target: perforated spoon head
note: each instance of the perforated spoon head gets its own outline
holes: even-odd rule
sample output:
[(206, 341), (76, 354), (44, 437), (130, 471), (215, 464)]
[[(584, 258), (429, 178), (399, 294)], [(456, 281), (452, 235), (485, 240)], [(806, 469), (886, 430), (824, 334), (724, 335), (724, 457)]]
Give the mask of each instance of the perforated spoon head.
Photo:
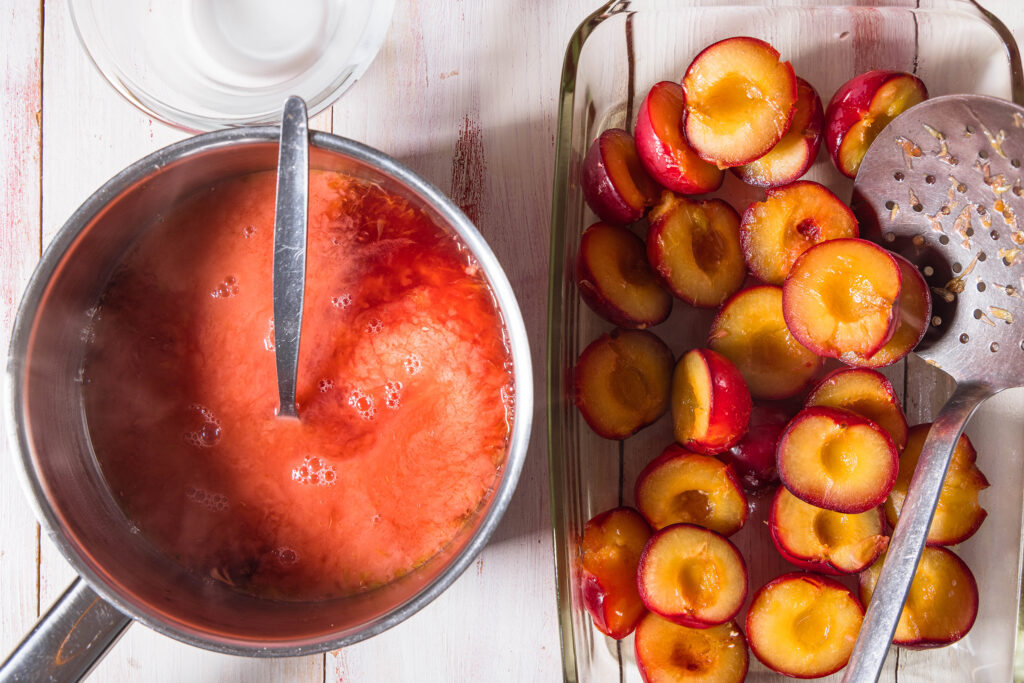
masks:
[(933, 309), (928, 331), (915, 353), (952, 376), (959, 383), (983, 383), (998, 389), (1024, 385), (1024, 167), (1024, 108), (1005, 101), (979, 95), (957, 95), (932, 98), (898, 116), (883, 130), (869, 148), (857, 174), (852, 205), (865, 236), (904, 256), (921, 270), (932, 291)]

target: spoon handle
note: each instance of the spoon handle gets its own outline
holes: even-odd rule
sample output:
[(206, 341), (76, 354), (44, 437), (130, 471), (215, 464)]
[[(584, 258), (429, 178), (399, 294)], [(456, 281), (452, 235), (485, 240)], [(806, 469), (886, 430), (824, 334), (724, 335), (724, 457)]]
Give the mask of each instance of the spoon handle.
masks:
[(73, 683), (83, 679), (119, 639), (132, 620), (96, 594), (83, 579), (77, 577), (64, 593), (38, 621), (31, 631), (0, 666), (0, 682), (9, 683), (24, 681), (47, 681), (51, 683)]
[(958, 385), (953, 395), (938, 414), (926, 438), (877, 582), (856, 643), (843, 678), (843, 683), (874, 683), (878, 679), (916, 570), (955, 446), (967, 422), (983, 401), (997, 392), (988, 384), (967, 383)]
[(273, 279), (273, 299), (275, 354), (279, 396), (279, 416), (298, 417), (295, 400), (306, 267), (306, 238), (308, 203), (308, 139), (307, 112), (303, 99), (293, 96), (286, 101), (282, 118), (277, 180), (274, 238)]

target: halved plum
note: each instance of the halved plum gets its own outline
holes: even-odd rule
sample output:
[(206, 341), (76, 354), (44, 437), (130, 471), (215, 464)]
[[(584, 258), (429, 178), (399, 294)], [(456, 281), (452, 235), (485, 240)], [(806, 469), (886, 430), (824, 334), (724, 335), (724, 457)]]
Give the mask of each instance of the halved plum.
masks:
[(897, 310), (901, 291), (902, 275), (896, 261), (886, 249), (865, 240), (849, 238), (826, 241), (808, 250), (797, 260), (783, 287), (783, 313), (789, 330), (799, 342), (819, 355), (841, 359), (874, 354), (891, 339), (898, 323)]
[[(977, 615), (979, 595), (976, 580), (967, 565), (948, 548), (928, 546), (924, 549), (893, 638), (893, 644), (912, 649), (923, 649), (947, 646), (963, 638), (973, 626)], [(885, 558), (884, 554), (867, 570), (861, 573), (859, 582), (860, 596), (865, 605), (870, 601)]]
[(637, 577), (640, 595), (647, 609), (675, 623), (689, 627), (702, 628), (725, 623), (733, 619), (743, 605), (747, 591), (747, 572), (742, 556), (735, 546), (725, 538), (713, 531), (689, 524), (675, 524), (656, 532), (649, 541), (640, 560)]
[(585, 524), (581, 547), (582, 552), (580, 578), (583, 604), (592, 617), (595, 627), (604, 634), (616, 639), (622, 639), (631, 633), (646, 610), (639, 596), (636, 575), (640, 557), (652, 533), (651, 529), (640, 513), (630, 507), (618, 507), (599, 514)]
[(648, 613), (637, 626), (635, 638), (635, 649), (638, 668), (644, 683), (740, 683), (745, 680), (749, 662), (746, 640), (737, 624), (733, 621), (707, 628), (692, 628), (676, 624), (653, 613)]
[(846, 514), (820, 508), (802, 501), (780, 486), (773, 499), (769, 515), (769, 529), (773, 543), (784, 558), (798, 567), (827, 574), (849, 574), (859, 572), (870, 566), (888, 546), (889, 538), (884, 533), (885, 519), (880, 507), (856, 514)]
[(775, 456), (778, 442), (790, 418), (790, 413), (777, 407), (754, 404), (752, 409), (747, 432), (740, 441), (718, 456), (725, 462), (730, 464), (745, 488), (751, 491), (758, 490), (778, 480)]
[(769, 189), (765, 201), (752, 203), (743, 214), (740, 226), (741, 245), (748, 267), (753, 275), (768, 284), (782, 285), (798, 258), (808, 249), (825, 241), (859, 236), (858, 224), (851, 209), (823, 185), (810, 181), (797, 181), (787, 185)]
[(586, 421), (598, 435), (611, 439), (623, 439), (657, 420), (668, 409), (671, 383), (673, 355), (662, 340), (648, 330), (626, 330), (618, 328), (593, 341), (581, 354), (574, 370), (575, 403)]
[(762, 156), (776, 145), (789, 128), (797, 98), (797, 80), (790, 62), (780, 62), (780, 54), (765, 41), (750, 37), (734, 37), (717, 42), (704, 49), (689, 66), (682, 81), (685, 103), (683, 126), (687, 141), (702, 159), (723, 168), (746, 164)]
[(648, 214), (647, 254), (650, 263), (667, 288), (680, 299), (698, 307), (716, 307), (740, 288), (747, 273), (739, 240), (739, 217), (735, 210), (721, 199), (694, 201), (665, 190), (659, 203)]
[(672, 304), (671, 295), (662, 288), (648, 262), (644, 242), (626, 228), (599, 222), (589, 227), (582, 235), (575, 268), (576, 281), (582, 298), (598, 314), (620, 327), (641, 329), (664, 321), (670, 313)]
[(859, 367), (870, 367), (875, 368), (890, 365), (902, 359), (916, 347), (927, 331), (931, 316), (931, 293), (926, 281), (918, 269), (909, 261), (898, 254), (892, 253), (900, 269), (902, 278), (901, 291), (897, 315), (898, 320), (896, 329), (891, 339), (880, 349), (870, 356), (853, 355), (843, 359), (846, 363)]
[(639, 158), (652, 178), (668, 190), (682, 194), (700, 194), (714, 191), (721, 186), (724, 175), (722, 170), (700, 158), (687, 143), (682, 128), (682, 119), (684, 111), (684, 100), (681, 84), (669, 81), (662, 81), (653, 86), (641, 104), (634, 133)]
[(725, 303), (712, 323), (708, 345), (732, 361), (743, 376), (753, 397), (759, 399), (776, 399), (787, 398), (800, 392), (820, 370), (822, 359), (797, 341), (789, 331), (783, 313), (783, 296), (781, 287), (764, 285), (742, 290)]
[(834, 371), (820, 381), (811, 392), (806, 401), (806, 407), (821, 406), (845, 409), (873, 421), (888, 432), (897, 450), (902, 450), (907, 440), (908, 426), (900, 401), (888, 379), (883, 375), (873, 370), (864, 368), (847, 368)]
[(692, 453), (673, 443), (665, 449), (660, 456), (647, 465), (637, 478), (635, 489), (635, 500), (639, 510), (655, 530), (677, 523), (689, 523), (708, 528), (727, 537), (741, 529), (747, 518), (747, 500), (741, 485), (731, 467), (711, 456)]
[(814, 678), (831, 674), (846, 666), (863, 622), (864, 609), (851, 590), (834, 580), (814, 573), (792, 572), (781, 576), (765, 585), (755, 595), (747, 612), (746, 629), (751, 650), (761, 662), (774, 671), (796, 678)]
[(776, 145), (763, 156), (745, 165), (731, 168), (732, 172), (748, 184), (760, 187), (776, 187), (798, 180), (814, 164), (819, 151), (824, 123), (824, 114), (821, 100), (817, 92), (806, 80), (797, 77), (798, 95), (792, 121), (788, 131)]
[(712, 455), (726, 450), (741, 439), (747, 428), (752, 406), (751, 396), (741, 374), (727, 358), (709, 349), (691, 349), (679, 360), (673, 373), (671, 402), (675, 439), (685, 447), (700, 453)]
[(813, 406), (802, 411), (791, 421), (779, 442), (777, 460), (780, 479), (789, 491), (805, 502), (818, 507), (849, 514), (866, 512), (884, 502), (896, 480), (899, 461), (897, 452), (889, 435), (875, 423), (845, 410)]
[(633, 137), (623, 129), (608, 129), (601, 133), (593, 142), (583, 162), (581, 184), (585, 200), (601, 220), (616, 225), (625, 225), (639, 220), (647, 208), (656, 202), (661, 188), (649, 177), (639, 159)]
[(850, 178), (855, 177), (868, 147), (891, 120), (911, 107), (928, 98), (927, 89), (921, 80), (909, 73), (881, 70), (874, 70), (855, 76), (838, 89), (830, 101), (825, 114), (825, 136), (826, 144), (834, 164), (839, 171)]
[[(969, 438), (962, 433), (954, 450), (951, 462), (945, 478), (936, 510), (926, 540), (929, 545), (955, 545), (968, 539), (978, 530), (988, 514), (978, 501), (980, 491), (988, 488), (990, 484), (976, 464), (977, 454)], [(890, 524), (895, 527), (913, 474), (929, 431), (932, 424), (919, 424), (910, 429), (906, 445), (900, 457), (899, 472), (896, 482), (885, 503), (885, 513)]]

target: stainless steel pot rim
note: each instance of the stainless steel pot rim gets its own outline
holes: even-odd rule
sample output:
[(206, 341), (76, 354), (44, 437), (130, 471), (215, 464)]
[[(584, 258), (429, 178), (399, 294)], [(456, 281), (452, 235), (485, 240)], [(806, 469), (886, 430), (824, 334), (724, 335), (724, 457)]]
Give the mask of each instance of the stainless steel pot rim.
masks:
[(27, 285), (13, 325), (7, 365), (6, 418), (8, 439), (24, 488), (42, 524), (66, 560), (101, 597), (132, 618), (161, 633), (194, 646), (227, 654), (262, 657), (300, 656), (322, 652), (356, 643), (391, 628), (429, 604), (460, 576), (490, 540), (512, 498), (526, 456), (533, 414), (533, 373), (527, 334), (517, 301), (503, 268), (476, 227), (448, 197), (396, 160), (375, 149), (343, 137), (319, 131), (311, 132), (311, 145), (361, 161), (402, 182), (425, 199), (463, 239), (485, 272), (502, 314), (515, 369), (515, 415), (502, 477), (483, 520), (468, 544), (440, 575), (407, 602), (399, 605), (357, 633), (337, 637), (276, 644), (252, 644), (240, 639), (205, 635), (163, 619), (116, 593), (82, 561), (73, 545), (60, 532), (58, 522), (34, 466), (24, 420), (20, 420), (26, 355), (36, 314), (47, 285), (64, 255), (85, 226), (113, 199), (168, 164), (211, 149), (255, 143), (277, 143), (280, 130), (275, 126), (233, 128), (202, 134), (164, 147), (128, 166), (105, 183), (78, 207), (46, 248)]

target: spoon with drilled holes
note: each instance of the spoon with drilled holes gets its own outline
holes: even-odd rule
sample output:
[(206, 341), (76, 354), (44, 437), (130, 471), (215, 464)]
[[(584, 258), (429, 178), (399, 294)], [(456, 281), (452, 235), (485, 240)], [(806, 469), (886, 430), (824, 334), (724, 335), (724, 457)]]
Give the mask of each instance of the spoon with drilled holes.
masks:
[(1004, 389), (1024, 385), (1024, 197), (1021, 162), (1024, 157), (1024, 108), (1002, 100), (974, 94), (937, 97), (915, 106), (891, 122), (869, 147), (856, 179), (853, 205), (865, 233), (907, 258), (922, 271), (935, 295), (930, 328), (915, 353), (952, 376), (957, 382), (956, 390), (937, 416), (925, 442), (858, 638), (843, 679), (847, 683), (876, 682), (892, 639), (923, 548), (955, 445), (967, 422), (982, 402)]
[(287, 99), (282, 113), (276, 194), (273, 266), (273, 301), (275, 354), (279, 399), (278, 417), (298, 418), (295, 397), (305, 282), (308, 197), (308, 131), (306, 105), (300, 97), (292, 96)]

